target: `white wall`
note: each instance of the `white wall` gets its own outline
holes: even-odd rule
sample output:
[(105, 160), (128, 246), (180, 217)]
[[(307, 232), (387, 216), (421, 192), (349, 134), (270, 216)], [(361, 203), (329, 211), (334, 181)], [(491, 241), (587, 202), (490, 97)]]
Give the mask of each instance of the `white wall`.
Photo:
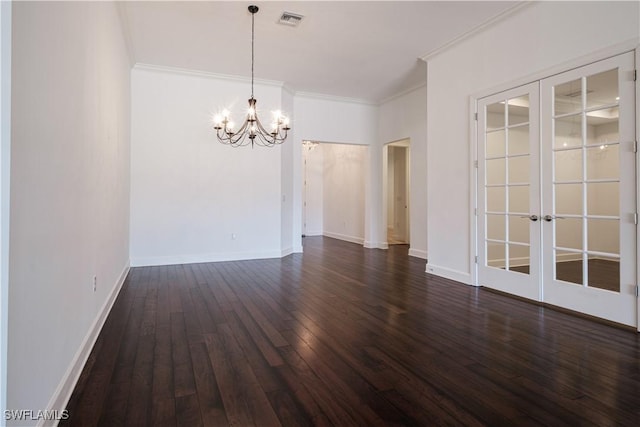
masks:
[[(8, 382), (7, 405), (9, 409), (63, 409), (119, 287), (128, 269), (130, 66), (116, 3), (75, 2), (45, 3), (15, 2), (13, 8), (11, 200), (8, 342)], [(97, 276), (97, 290), (93, 290), (93, 275)]]
[(379, 145), (381, 151), (384, 144), (403, 139), (410, 139), (410, 242), (410, 255), (426, 259), (427, 255), (427, 150), (426, 138), (427, 132), (427, 123), (425, 119), (427, 115), (427, 90), (426, 85), (415, 90), (384, 102), (379, 108), (379, 116), (382, 120), (378, 121)]
[(0, 413), (4, 414), (6, 407), (7, 377), (8, 298), (9, 236), (10, 171), (10, 160), (11, 116), (10, 112), (11, 100), (11, 2), (0, 2)]
[[(302, 252), (302, 246), (300, 228), (300, 223), (296, 220), (300, 215), (294, 215), (293, 206), (300, 204), (300, 195), (301, 183), (294, 179), (294, 173), (300, 173), (297, 169), (299, 164), (296, 160), (300, 158), (300, 146), (291, 142), (295, 140), (295, 129), (293, 128), (288, 134), (287, 140), (280, 146), (281, 156), (281, 193), (282, 197), (281, 202), (281, 240), (280, 244), (281, 256), (287, 255), (293, 252)], [(291, 123), (295, 123), (294, 108), (294, 101), (293, 94), (286, 90), (282, 90), (281, 101), (281, 108), (284, 114), (290, 119)]]
[[(379, 145), (377, 120), (378, 116), (378, 106), (350, 100), (304, 94), (297, 94), (294, 99), (294, 108), (296, 115), (296, 144), (301, 145), (303, 140), (375, 146)], [(385, 233), (386, 226), (382, 222), (382, 165), (381, 150), (369, 149), (364, 172), (365, 176), (365, 237), (364, 246), (369, 247), (384, 247)], [(294, 206), (294, 211), (302, 215), (302, 205)], [(301, 182), (303, 178), (301, 172), (294, 178)]]
[(470, 159), (470, 119), (469, 102), (470, 96), (483, 90), (512, 82), (594, 52), (638, 37), (638, 2), (539, 2), (527, 6), (508, 18), (428, 60), (428, 80), (427, 181), (429, 200), (427, 221), (428, 227), (429, 271), (467, 283), (471, 282), (471, 252)]
[(323, 235), (362, 244), (364, 243), (365, 213), (365, 173), (368, 147), (364, 146), (344, 144), (322, 144), (323, 158)]
[(303, 179), (306, 183), (304, 202), (303, 208), (305, 209), (305, 224), (304, 233), (308, 236), (315, 236), (322, 235), (323, 231), (323, 169), (324, 165), (323, 146), (326, 144), (317, 144), (310, 150), (307, 148), (303, 149), (304, 174)]
[(296, 116), (296, 135), (300, 141), (305, 140), (352, 144), (371, 145), (377, 138), (376, 112), (377, 106), (354, 101), (317, 97), (309, 95), (296, 95), (294, 105)]
[[(132, 265), (149, 265), (274, 257), (281, 257), (282, 199), (283, 190), (281, 178), (282, 147), (245, 147), (235, 148), (219, 143), (211, 126), (211, 115), (227, 107), (238, 127), (246, 111), (250, 85), (244, 82), (217, 79), (207, 76), (135, 67), (132, 73), (131, 205), (131, 238), (130, 245)], [(270, 119), (270, 110), (279, 110), (282, 99), (280, 86), (256, 85), (255, 90), (259, 115), (264, 120)]]

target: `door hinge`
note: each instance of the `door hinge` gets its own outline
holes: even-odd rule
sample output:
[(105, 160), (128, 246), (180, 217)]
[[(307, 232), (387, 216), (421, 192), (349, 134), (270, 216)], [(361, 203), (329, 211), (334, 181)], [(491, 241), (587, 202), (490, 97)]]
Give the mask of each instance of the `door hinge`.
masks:
[(633, 80), (636, 81), (637, 81), (637, 70), (634, 70), (634, 76)]
[(637, 225), (638, 225), (638, 214), (637, 212), (633, 214), (634, 216), (634, 224)]
[(478, 213), (478, 209), (476, 208), (474, 208), (474, 213), (477, 217)]
[(637, 149), (638, 143), (636, 139), (633, 143), (633, 152), (636, 153), (637, 153)]
[(475, 256), (475, 262), (477, 265), (478, 261), (478, 256)]
[(635, 287), (635, 295), (636, 297), (640, 296), (639, 290), (639, 286), (637, 284)]
[(478, 168), (478, 162), (476, 159), (474, 162), (474, 167), (477, 168)]
[(478, 113), (476, 113), (478, 112), (474, 113), (474, 118), (476, 122), (478, 119)]

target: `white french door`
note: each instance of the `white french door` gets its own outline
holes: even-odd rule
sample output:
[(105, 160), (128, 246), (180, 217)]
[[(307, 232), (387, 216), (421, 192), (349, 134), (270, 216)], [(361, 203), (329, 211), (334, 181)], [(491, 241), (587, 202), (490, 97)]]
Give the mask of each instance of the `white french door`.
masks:
[(541, 82), (542, 115), (541, 120), (542, 149), (543, 239), (546, 243), (543, 253), (543, 294), (545, 302), (628, 325), (636, 326), (635, 263), (636, 231), (634, 218), (636, 209), (635, 160), (635, 104), (633, 75), (634, 53), (627, 53), (546, 79)]
[(479, 100), (478, 171), (478, 200), (479, 260), (478, 279), (482, 285), (530, 299), (540, 300), (540, 251), (539, 202), (540, 198), (539, 171), (539, 108), (538, 83), (533, 83)]
[(636, 187), (634, 53), (630, 52), (541, 80), (538, 82), (478, 100), (478, 278), (481, 285), (628, 325), (637, 326), (636, 266)]

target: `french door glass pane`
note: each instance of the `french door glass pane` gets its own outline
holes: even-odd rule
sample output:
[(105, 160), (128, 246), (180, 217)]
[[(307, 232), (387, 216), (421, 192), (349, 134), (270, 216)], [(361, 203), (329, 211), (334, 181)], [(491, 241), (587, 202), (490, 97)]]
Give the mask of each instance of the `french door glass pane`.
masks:
[(619, 179), (619, 144), (614, 145), (590, 147), (586, 149), (587, 159), (587, 179), (591, 180), (598, 179), (610, 179), (615, 180)]
[(600, 182), (596, 183), (587, 183), (587, 197), (589, 202), (587, 206), (587, 215), (612, 216), (619, 216), (620, 212), (619, 203), (619, 182)]
[(496, 242), (487, 242), (487, 265), (492, 267), (501, 268), (505, 268), (506, 264), (505, 262), (506, 258), (505, 244)]
[(491, 212), (505, 212), (506, 210), (505, 187), (486, 187), (486, 196), (487, 200), (486, 205), (486, 211)]
[(606, 109), (591, 111), (586, 113), (588, 141), (587, 140), (588, 145), (605, 145), (619, 142), (619, 108), (616, 107)]
[(588, 251), (601, 252), (611, 254), (619, 254), (620, 247), (619, 244), (619, 220), (615, 219), (597, 219), (589, 218), (587, 221), (588, 245)]
[(610, 257), (598, 256), (600, 257), (589, 259), (588, 265), (589, 269), (588, 282), (588, 287), (603, 289), (615, 292), (620, 292), (620, 264), (619, 259)]
[(515, 125), (529, 122), (529, 95), (525, 95), (520, 97), (508, 100), (508, 125), (511, 126)]
[(586, 82), (587, 87), (586, 88), (587, 98), (586, 105), (587, 109), (608, 105), (616, 104), (619, 100), (618, 85), (618, 68), (596, 74), (587, 77)]
[(505, 215), (487, 214), (487, 238), (493, 240), (506, 240)]
[(528, 155), (524, 156), (508, 158), (509, 168), (509, 184), (524, 184), (529, 183), (529, 164), (530, 160)]
[(485, 164), (486, 166), (486, 185), (505, 185), (505, 158), (500, 159), (495, 159), (487, 160)]
[(555, 212), (559, 215), (583, 215), (583, 205), (582, 201), (583, 197), (583, 184), (554, 184), (555, 194)]
[(515, 155), (529, 154), (529, 125), (524, 125), (513, 128), (509, 128), (509, 133), (508, 154), (512, 156)]
[(555, 181), (571, 181), (582, 180), (583, 176), (583, 160), (582, 162), (583, 154), (582, 149), (574, 149), (568, 150), (558, 151), (554, 153), (554, 175)]
[(505, 156), (505, 130), (500, 130), (498, 131), (488, 132), (486, 135), (486, 158)]
[(530, 256), (530, 247), (527, 245), (523, 245), (510, 243), (508, 246), (509, 252), (509, 270), (514, 271), (521, 272), (519, 273), (529, 274)]
[(509, 215), (509, 231), (508, 238), (509, 242), (512, 242), (528, 244), (530, 243), (529, 230), (529, 218), (523, 218), (519, 215)]
[(582, 254), (558, 250), (555, 250), (555, 279), (580, 285), (583, 285), (583, 265)]
[(560, 149), (565, 148), (578, 147), (582, 145), (582, 114), (575, 115), (558, 118), (554, 121), (555, 128), (554, 149)]
[(582, 218), (566, 218), (564, 219), (556, 219), (554, 222), (555, 228), (556, 246), (571, 249), (582, 250), (583, 246), (583, 239)]
[(499, 102), (487, 106), (487, 130), (493, 130), (505, 127), (505, 106), (504, 102)]
[(582, 79), (577, 79), (554, 87), (554, 114), (558, 115), (570, 113), (582, 110)]
[(510, 186), (508, 192), (509, 190), (509, 211), (512, 213), (518, 213), (524, 215), (528, 215), (529, 211), (529, 185), (524, 185), (522, 186)]

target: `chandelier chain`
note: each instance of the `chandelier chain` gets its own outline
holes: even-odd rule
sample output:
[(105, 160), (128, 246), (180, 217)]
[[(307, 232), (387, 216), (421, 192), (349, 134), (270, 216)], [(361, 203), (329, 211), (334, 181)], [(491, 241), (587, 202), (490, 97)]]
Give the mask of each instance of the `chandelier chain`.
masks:
[(252, 12), (252, 26), (251, 47), (251, 98), (254, 98), (254, 53), (255, 25), (255, 13)]

